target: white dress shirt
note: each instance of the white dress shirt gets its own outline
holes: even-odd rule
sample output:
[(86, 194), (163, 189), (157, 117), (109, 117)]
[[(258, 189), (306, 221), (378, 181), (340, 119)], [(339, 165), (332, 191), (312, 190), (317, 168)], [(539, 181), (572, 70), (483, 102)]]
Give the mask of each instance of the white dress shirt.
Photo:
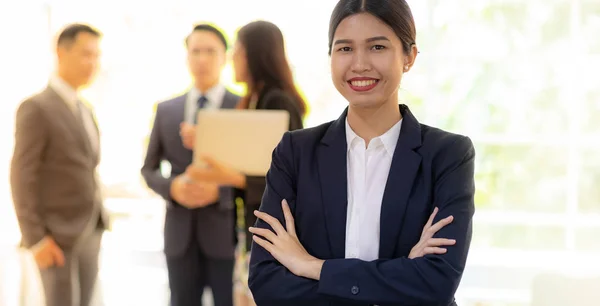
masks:
[(221, 108), (226, 91), (226, 87), (221, 84), (217, 84), (217, 85), (208, 90), (204, 93), (194, 87), (189, 91), (186, 97), (185, 117), (185, 121), (192, 124), (196, 121), (194, 120), (198, 110), (197, 102), (201, 96), (205, 96), (207, 99), (204, 109), (217, 109)]
[(347, 194), (348, 200), (346, 230), (345, 258), (356, 258), (367, 261), (371, 261), (379, 258), (380, 228), (380, 216), (383, 196), (393, 156), (401, 128), (402, 119), (381, 136), (372, 139), (367, 148), (365, 141), (353, 132), (346, 119), (347, 161)]
[(99, 137), (95, 123), (91, 113), (82, 103), (79, 107), (77, 103), (81, 103), (78, 92), (62, 79), (54, 74), (49, 81), (49, 85), (62, 99), (74, 113), (77, 118), (81, 118), (85, 129), (89, 138), (90, 143), (94, 152), (98, 152), (99, 146)]

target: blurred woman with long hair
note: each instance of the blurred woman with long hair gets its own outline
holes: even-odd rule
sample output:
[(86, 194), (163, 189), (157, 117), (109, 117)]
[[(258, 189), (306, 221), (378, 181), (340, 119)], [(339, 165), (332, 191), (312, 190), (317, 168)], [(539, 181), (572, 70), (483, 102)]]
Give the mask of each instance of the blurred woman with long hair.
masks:
[[(307, 108), (305, 103), (295, 86), (291, 69), (287, 60), (282, 32), (275, 24), (265, 21), (255, 21), (246, 25), (239, 30), (237, 40), (234, 46), (232, 57), (237, 82), (245, 83), (247, 87), (247, 93), (241, 100), (238, 109), (287, 110), (290, 116), (289, 131), (303, 128), (302, 120)], [(266, 183), (264, 177), (258, 177), (248, 176), (226, 166), (211, 158), (207, 158), (208, 168), (194, 168), (189, 171), (194, 179), (213, 182), (223, 186), (233, 186), (232, 190), (234, 194), (225, 195), (232, 200), (238, 197), (242, 198), (244, 202), (244, 217), (245, 247), (240, 253), (237, 272), (237, 284), (244, 288), (243, 301), (239, 301), (241, 305), (252, 304), (252, 299), (247, 286), (248, 255), (252, 240), (247, 228), (254, 225), (256, 218), (252, 212), (259, 208)]]

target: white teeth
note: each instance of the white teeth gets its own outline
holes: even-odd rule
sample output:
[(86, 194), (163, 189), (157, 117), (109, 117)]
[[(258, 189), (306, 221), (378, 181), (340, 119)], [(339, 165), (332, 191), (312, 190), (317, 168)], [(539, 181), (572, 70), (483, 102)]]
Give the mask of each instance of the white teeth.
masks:
[(377, 81), (375, 80), (362, 80), (360, 81), (351, 81), (351, 85), (355, 87), (364, 87), (369, 86), (375, 83)]

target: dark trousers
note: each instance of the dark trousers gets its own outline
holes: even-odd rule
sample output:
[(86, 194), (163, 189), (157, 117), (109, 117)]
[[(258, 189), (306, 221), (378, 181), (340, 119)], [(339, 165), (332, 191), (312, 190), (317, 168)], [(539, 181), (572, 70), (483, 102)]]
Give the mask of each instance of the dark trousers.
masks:
[(40, 274), (45, 294), (46, 306), (87, 306), (91, 304), (98, 273), (98, 263), (103, 229), (97, 229), (82, 238), (72, 250), (64, 249), (65, 263), (63, 267), (52, 267), (45, 269), (40, 269)]
[(211, 288), (214, 300), (214, 306), (233, 306), (233, 279), (234, 259), (216, 259), (208, 258), (202, 251), (198, 244), (194, 241), (185, 253), (180, 256), (166, 256), (170, 289), (171, 293), (171, 306), (202, 306), (202, 299), (204, 288), (207, 286)]

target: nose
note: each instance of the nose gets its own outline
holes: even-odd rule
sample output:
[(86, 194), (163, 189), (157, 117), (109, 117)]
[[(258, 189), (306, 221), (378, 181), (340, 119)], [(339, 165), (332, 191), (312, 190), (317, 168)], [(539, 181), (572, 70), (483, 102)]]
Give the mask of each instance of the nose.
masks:
[(353, 56), (351, 70), (355, 73), (360, 73), (364, 72), (372, 70), (371, 69), (371, 65), (369, 57), (364, 51), (358, 51), (353, 54)]

